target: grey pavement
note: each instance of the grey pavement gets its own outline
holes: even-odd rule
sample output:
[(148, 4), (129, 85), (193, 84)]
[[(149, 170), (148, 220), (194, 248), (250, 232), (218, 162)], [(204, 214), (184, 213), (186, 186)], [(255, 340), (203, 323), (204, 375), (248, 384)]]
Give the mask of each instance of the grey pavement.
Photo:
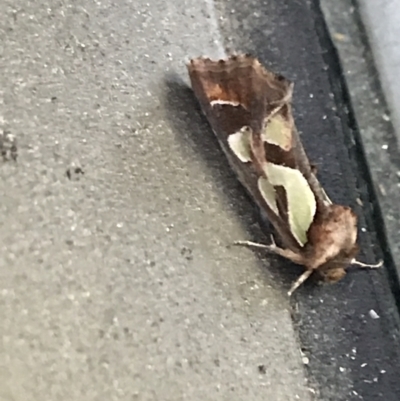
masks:
[[(371, 49), (380, 87), (383, 91), (384, 101), (380, 103), (386, 110), (378, 108), (381, 112), (381, 119), (385, 125), (382, 130), (387, 134), (381, 138), (379, 134), (372, 135), (368, 134), (367, 126), (363, 131), (372, 146), (366, 146), (370, 151), (371, 168), (374, 180), (377, 184), (377, 192), (388, 234), (388, 240), (390, 248), (396, 263), (398, 276), (400, 277), (400, 202), (398, 202), (400, 195), (400, 85), (398, 77), (400, 66), (400, 4), (395, 1), (386, 0), (379, 2), (369, 1), (358, 1), (359, 9), (364, 25), (367, 39)], [(384, 153), (374, 158), (372, 153)], [(372, 128), (369, 121), (369, 130)], [(381, 151), (378, 150), (380, 144)]]
[(362, 18), (373, 54), (376, 67), (379, 73), (379, 78), (387, 101), (391, 112), (390, 114), (397, 132), (400, 134), (400, 83), (398, 78), (398, 74), (400, 66), (400, 7), (398, 2), (394, 0), (384, 0), (379, 2), (372, 0), (356, 1)]
[[(0, 401), (93, 400), (308, 400), (311, 393), (307, 387), (299, 345), (292, 323), (286, 291), (288, 284), (260, 264), (257, 255), (242, 249), (227, 249), (225, 244), (248, 237), (241, 219), (252, 219), (249, 204), (211, 138), (204, 141), (202, 155), (189, 130), (205, 137), (209, 130), (197, 112), (190, 92), (174, 92), (168, 82), (187, 83), (185, 64), (189, 57), (204, 54), (215, 57), (224, 54), (212, 1), (189, 0), (177, 2), (153, 1), (52, 1), (2, 0), (0, 26), (0, 114), (2, 126), (18, 138), (18, 161), (0, 164), (0, 345)], [(231, 201), (244, 206), (240, 217)]]
[[(271, 62), (274, 68), (295, 80), (295, 110), (301, 126), (318, 135), (337, 117), (326, 71), (331, 67), (323, 57), (329, 52), (318, 36), (316, 1), (278, 1), (196, 0), (52, 1), (0, 0), (0, 128), (18, 139), (18, 159), (0, 163), (0, 401), (207, 400), (239, 400), (304, 401), (397, 400), (398, 317), (384, 271), (350, 277), (333, 287), (308, 286), (291, 302), (285, 294), (296, 272), (282, 275), (282, 264), (246, 249), (226, 247), (235, 240), (261, 238), (258, 216), (229, 168), (189, 89), (185, 63), (191, 57), (202, 55), (221, 57), (225, 48), (251, 51)], [(385, 248), (382, 238), (374, 240), (374, 227), (381, 216), (384, 227), (375, 229), (378, 235), (386, 233), (394, 261), (400, 260), (399, 230), (400, 212), (398, 203), (400, 160), (397, 144), (400, 123), (397, 86), (392, 84), (400, 52), (396, 38), (396, 2), (384, 1), (380, 9), (373, 1), (321, 0), (321, 6), (343, 68), (360, 137), (381, 209), (366, 200), (368, 172), (357, 173), (359, 194), (364, 195), (362, 229), (372, 237), (362, 237), (363, 256), (373, 257), (382, 253), (372, 241)], [(346, 176), (346, 146), (328, 147), (320, 173), (339, 197), (353, 198), (354, 182)], [(310, 138), (308, 145), (320, 159), (325, 144)], [(372, 304), (377, 318), (371, 319)]]
[(323, 0), (321, 4), (333, 41), (338, 53), (349, 92), (352, 106), (360, 134), (360, 141), (366, 156), (369, 172), (372, 178), (375, 195), (379, 203), (379, 211), (375, 213), (381, 214), (383, 222), (382, 236), (386, 237), (387, 245), (390, 255), (394, 259), (393, 280), (397, 281), (400, 274), (400, 204), (398, 200), (400, 196), (400, 86), (397, 76), (400, 63), (400, 5), (395, 1), (386, 0), (378, 2), (372, 0), (363, 1), (339, 0), (334, 3)]

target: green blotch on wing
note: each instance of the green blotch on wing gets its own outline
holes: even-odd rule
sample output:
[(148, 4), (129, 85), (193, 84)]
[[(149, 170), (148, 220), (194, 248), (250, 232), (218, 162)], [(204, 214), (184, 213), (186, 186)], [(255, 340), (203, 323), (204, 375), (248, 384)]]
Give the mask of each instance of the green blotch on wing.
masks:
[(243, 127), (241, 130), (233, 134), (229, 135), (228, 139), (228, 143), (231, 149), (241, 162), (245, 163), (251, 161), (251, 146), (250, 142), (251, 138), (251, 132), (249, 127)]
[[(293, 235), (302, 247), (307, 241), (307, 232), (314, 218), (316, 210), (316, 201), (307, 181), (299, 170), (267, 162), (264, 166), (265, 176), (258, 179), (258, 187), (261, 194), (268, 205), (274, 213), (279, 214), (276, 199), (276, 192), (273, 186), (281, 186), (285, 188), (288, 206), (288, 214), (290, 229)], [(238, 158), (243, 163), (251, 162), (251, 132), (248, 127), (244, 127), (239, 131), (228, 136), (228, 143), (232, 151)], [(283, 129), (281, 124), (286, 122), (281, 118), (275, 121), (277, 125), (271, 127), (272, 131), (267, 131), (268, 135), (271, 134), (267, 139), (269, 143), (273, 143), (275, 129)], [(278, 145), (289, 144), (289, 140), (280, 138), (282, 139)], [(280, 136), (276, 133), (277, 143)]]
[(262, 177), (261, 176), (258, 180), (258, 187), (260, 192), (264, 199), (267, 203), (269, 207), (273, 210), (276, 215), (279, 215), (279, 211), (276, 202), (276, 194), (275, 190), (273, 186), (266, 178)]
[(283, 186), (286, 192), (288, 207), (288, 211), (289, 223), (291, 231), (294, 236), (302, 246), (306, 244), (307, 240), (307, 232), (310, 226), (313, 221), (316, 210), (316, 202), (315, 197), (307, 181), (300, 171), (295, 169), (270, 163), (264, 164), (264, 170), (270, 184), (274, 186)]
[(268, 121), (266, 125), (262, 134), (262, 139), (270, 144), (276, 145), (283, 149), (287, 151), (291, 149), (292, 133), (291, 135), (292, 128), (289, 122), (279, 115), (272, 117), (270, 121)]

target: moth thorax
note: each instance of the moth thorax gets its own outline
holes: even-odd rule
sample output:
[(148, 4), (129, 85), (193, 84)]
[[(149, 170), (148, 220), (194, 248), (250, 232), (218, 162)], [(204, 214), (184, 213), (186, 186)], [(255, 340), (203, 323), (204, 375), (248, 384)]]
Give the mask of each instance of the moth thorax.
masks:
[(310, 268), (325, 270), (325, 265), (327, 270), (342, 267), (351, 261), (354, 257), (358, 250), (356, 243), (357, 237), (357, 217), (349, 207), (333, 204), (318, 211), (308, 233), (308, 246), (310, 250)]

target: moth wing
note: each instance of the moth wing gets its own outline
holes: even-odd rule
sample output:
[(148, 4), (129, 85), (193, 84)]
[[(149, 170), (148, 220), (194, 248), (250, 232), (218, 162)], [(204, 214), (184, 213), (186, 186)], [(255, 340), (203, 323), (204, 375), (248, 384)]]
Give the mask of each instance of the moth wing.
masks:
[(288, 221), (291, 231), (299, 243), (303, 246), (307, 243), (307, 232), (313, 221), (316, 210), (316, 199), (307, 181), (299, 170), (284, 166), (278, 165), (271, 163), (265, 163), (265, 169), (268, 180), (272, 186), (280, 186), (284, 188), (286, 197)]
[[(258, 167), (251, 149), (250, 143), (254, 135), (254, 125), (263, 127), (269, 115), (275, 113), (290, 99), (292, 87), (291, 83), (281, 77), (267, 71), (254, 59), (247, 56), (237, 57), (224, 61), (214, 62), (208, 59), (194, 59), (187, 65), (193, 90), (232, 168), (236, 173), (240, 181), (261, 209), (264, 210), (287, 248), (297, 251), (301, 250), (301, 243), (292, 232), (287, 220), (287, 216), (280, 214), (279, 196), (275, 188), (261, 179), (263, 174)], [(293, 214), (293, 224), (297, 227), (305, 226), (301, 218)], [(300, 232), (300, 228), (295, 231)]]
[(272, 72), (264, 68), (257, 59), (249, 55), (235, 55), (225, 60), (214, 61), (207, 58), (201, 58), (192, 59), (188, 65), (188, 69), (194, 91), (196, 92), (197, 83), (201, 82), (201, 85), (208, 102), (212, 105), (217, 104), (229, 104), (235, 106), (240, 105), (249, 111), (255, 100), (265, 103), (265, 99), (272, 109), (291, 100), (293, 90), (293, 86), (291, 82), (280, 75)]

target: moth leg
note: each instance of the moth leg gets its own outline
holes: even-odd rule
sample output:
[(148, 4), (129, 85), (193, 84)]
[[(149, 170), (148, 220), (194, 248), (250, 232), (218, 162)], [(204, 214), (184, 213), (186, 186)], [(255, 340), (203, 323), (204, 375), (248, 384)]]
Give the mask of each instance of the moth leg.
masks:
[[(303, 265), (304, 261), (303, 256), (292, 251), (288, 249), (279, 248), (275, 243), (273, 238), (271, 235), (272, 245), (267, 245), (258, 243), (250, 241), (238, 241), (234, 242), (234, 245), (237, 245), (253, 247), (264, 249), (272, 253), (274, 253), (288, 259), (297, 264)], [(289, 298), (297, 288), (298, 288), (310, 277), (314, 270), (312, 269), (306, 269), (302, 274), (292, 285), (288, 293)]]
[(288, 296), (290, 297), (296, 289), (300, 287), (311, 275), (313, 272), (313, 270), (312, 269), (308, 269), (293, 283), (289, 291), (288, 292)]
[(269, 250), (273, 245), (268, 245), (245, 240), (243, 241), (235, 241), (233, 244), (235, 245), (252, 247), (265, 249)]
[(236, 245), (243, 246), (253, 247), (270, 250), (271, 252), (271, 248), (274, 247), (276, 248), (276, 244), (273, 236), (271, 234), (271, 245), (268, 245), (245, 240), (243, 241), (236, 241), (232, 244)]
[(304, 265), (304, 260), (302, 255), (294, 252), (288, 249), (284, 249), (277, 246), (272, 237), (272, 245), (267, 245), (258, 243), (250, 241), (238, 241), (234, 242), (234, 245), (246, 246), (264, 249), (270, 252), (281, 256), (292, 261), (297, 264)]

